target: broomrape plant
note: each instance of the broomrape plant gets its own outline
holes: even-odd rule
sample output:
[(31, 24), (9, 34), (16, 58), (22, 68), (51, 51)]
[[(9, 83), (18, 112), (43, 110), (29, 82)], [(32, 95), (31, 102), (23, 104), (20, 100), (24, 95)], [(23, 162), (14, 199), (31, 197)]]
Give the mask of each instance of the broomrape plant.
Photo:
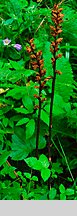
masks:
[[(28, 200), (45, 200), (49, 199), (52, 200), (77, 199), (76, 172), (77, 161), (76, 156), (76, 107), (76, 66), (75, 62), (77, 57), (76, 52), (77, 14), (75, 13), (74, 4), (71, 5), (70, 1), (55, 1), (53, 8), (52, 9), (53, 1), (41, 1), (20, 1), (11, 0), (1, 4), (0, 7), (1, 14), (0, 21), (1, 32), (0, 43), (0, 51), (1, 55), (0, 62), (0, 165), (1, 169), (0, 180), (0, 186), (1, 190), (0, 199), (21, 200), (19, 199)], [(67, 58), (66, 53), (67, 49), (69, 49), (69, 58)], [(3, 11), (3, 5), (5, 8), (5, 14)]]

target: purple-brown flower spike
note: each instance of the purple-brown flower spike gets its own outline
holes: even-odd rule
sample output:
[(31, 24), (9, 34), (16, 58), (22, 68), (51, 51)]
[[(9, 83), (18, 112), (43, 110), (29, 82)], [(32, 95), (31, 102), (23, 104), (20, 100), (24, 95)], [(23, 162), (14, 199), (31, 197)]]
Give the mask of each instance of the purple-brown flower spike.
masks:
[(63, 9), (61, 8), (59, 8), (59, 4), (55, 4), (53, 9), (52, 12), (52, 16), (53, 26), (50, 26), (51, 32), (52, 37), (53, 35), (54, 41), (52, 41), (51, 45), (50, 50), (52, 53), (53, 54), (52, 63), (54, 68), (54, 64), (55, 64), (57, 59), (62, 57), (62, 54), (57, 54), (56, 56), (56, 54), (59, 49), (59, 44), (62, 42), (63, 38), (59, 37), (59, 36), (62, 31), (61, 22), (62, 24), (64, 15), (61, 13)]

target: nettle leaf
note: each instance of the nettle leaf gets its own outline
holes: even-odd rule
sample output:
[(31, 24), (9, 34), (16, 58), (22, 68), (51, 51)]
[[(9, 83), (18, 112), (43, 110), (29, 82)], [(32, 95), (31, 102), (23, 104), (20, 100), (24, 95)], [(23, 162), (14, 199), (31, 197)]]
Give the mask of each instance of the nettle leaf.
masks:
[(16, 168), (12, 166), (8, 166), (7, 162), (6, 164), (5, 162), (4, 167), (1, 171), (1, 175), (6, 176), (7, 173), (11, 178), (15, 179), (16, 177), (14, 171)]
[(27, 118), (23, 118), (17, 122), (16, 126), (22, 125), (28, 123), (29, 119)]
[(60, 193), (64, 194), (65, 192), (65, 188), (63, 184), (60, 184), (59, 188), (60, 192)]
[(10, 156), (11, 156), (13, 160), (22, 160), (27, 157), (30, 152), (30, 148), (29, 150), (25, 142), (22, 141), (18, 136), (14, 134), (13, 136), (12, 134), (12, 139), (11, 152)]
[(52, 187), (49, 192), (49, 196), (50, 200), (54, 200), (56, 196), (57, 192), (57, 190), (56, 189)]
[(73, 82), (73, 74), (71, 66), (69, 62), (66, 58), (62, 57), (62, 58), (57, 60), (57, 70), (60, 70), (62, 73), (62, 75), (58, 76), (60, 75), (57, 75), (56, 82), (55, 90), (58, 94), (59, 92), (60, 97), (61, 95), (63, 99), (65, 102), (68, 102), (70, 98), (71, 94), (72, 96), (73, 90), (73, 84), (72, 86)]
[(41, 176), (45, 183), (45, 181), (47, 181), (50, 176), (51, 172), (50, 173), (50, 169), (46, 168), (43, 168), (41, 171)]
[(2, 153), (2, 155), (0, 155), (0, 166), (1, 166), (5, 163), (7, 159), (10, 155), (11, 151), (3, 150)]
[(40, 161), (36, 160), (38, 159), (34, 157), (30, 157), (26, 159), (23, 160), (27, 163), (27, 165), (33, 169), (37, 170), (41, 170), (42, 166)]
[(47, 157), (43, 154), (41, 156), (40, 154), (39, 160), (41, 163), (43, 168), (48, 168), (49, 166), (49, 162)]
[(26, 109), (30, 111), (28, 112), (32, 112), (33, 110), (33, 102), (31, 98), (29, 97), (31, 96), (24, 95), (24, 97), (22, 99), (23, 104), (26, 108)]
[(74, 189), (67, 188), (66, 191), (66, 195), (70, 196), (73, 195), (74, 195)]
[(33, 134), (35, 130), (35, 123), (34, 119), (33, 119), (29, 120), (29, 121), (26, 126), (26, 139), (29, 139)]

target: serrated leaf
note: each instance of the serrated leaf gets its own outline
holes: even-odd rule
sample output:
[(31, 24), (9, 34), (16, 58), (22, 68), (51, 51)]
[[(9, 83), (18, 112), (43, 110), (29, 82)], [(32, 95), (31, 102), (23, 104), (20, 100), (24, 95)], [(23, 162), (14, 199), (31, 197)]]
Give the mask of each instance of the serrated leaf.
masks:
[(50, 176), (51, 173), (49, 169), (47, 168), (43, 168), (41, 171), (41, 176), (44, 181), (44, 182), (48, 180)]
[(57, 190), (56, 189), (52, 187), (49, 192), (49, 196), (50, 200), (54, 200), (55, 196), (56, 198)]
[(30, 152), (30, 148), (29, 150), (25, 142), (22, 141), (18, 136), (14, 134), (13, 136), (12, 134), (12, 141), (11, 150), (12, 148), (11, 152), (10, 156), (11, 156), (13, 160), (22, 160), (27, 157)]

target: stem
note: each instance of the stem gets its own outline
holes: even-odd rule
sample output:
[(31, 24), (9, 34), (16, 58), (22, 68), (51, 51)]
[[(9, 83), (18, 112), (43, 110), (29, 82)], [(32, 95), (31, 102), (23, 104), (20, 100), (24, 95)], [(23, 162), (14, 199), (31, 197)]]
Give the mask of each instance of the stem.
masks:
[[(50, 162), (51, 160), (51, 151), (50, 146), (51, 148), (51, 143), (52, 129), (52, 115), (53, 107), (54, 95), (55, 87), (56, 75), (55, 70), (56, 72), (56, 58), (55, 61), (53, 68), (53, 71), (54, 75), (52, 83), (51, 92), (50, 104), (50, 108), (49, 121), (49, 130), (48, 143), (48, 158)], [(56, 55), (56, 54), (55, 50), (54, 53), (54, 59)]]
[(39, 88), (39, 108), (38, 113), (37, 126), (36, 139), (36, 157), (38, 160), (38, 148), (39, 142), (40, 128), (40, 122), (41, 108), (41, 97), (40, 99), (41, 91), (41, 81), (39, 81), (39, 85), (40, 83)]
[[(56, 69), (56, 60), (55, 55), (56, 57), (56, 52), (54, 48), (54, 55), (55, 61), (53, 67), (53, 75), (54, 73), (52, 84), (51, 91), (50, 106), (49, 122), (49, 129), (48, 144), (48, 159), (50, 163), (49, 169), (50, 168), (51, 170), (51, 144), (52, 130), (52, 115), (53, 109), (54, 95), (55, 87), (56, 75), (56, 71), (55, 73)], [(51, 187), (51, 178), (49, 178), (48, 181), (48, 188), (50, 191)], [(56, 37), (55, 40), (56, 42)]]

